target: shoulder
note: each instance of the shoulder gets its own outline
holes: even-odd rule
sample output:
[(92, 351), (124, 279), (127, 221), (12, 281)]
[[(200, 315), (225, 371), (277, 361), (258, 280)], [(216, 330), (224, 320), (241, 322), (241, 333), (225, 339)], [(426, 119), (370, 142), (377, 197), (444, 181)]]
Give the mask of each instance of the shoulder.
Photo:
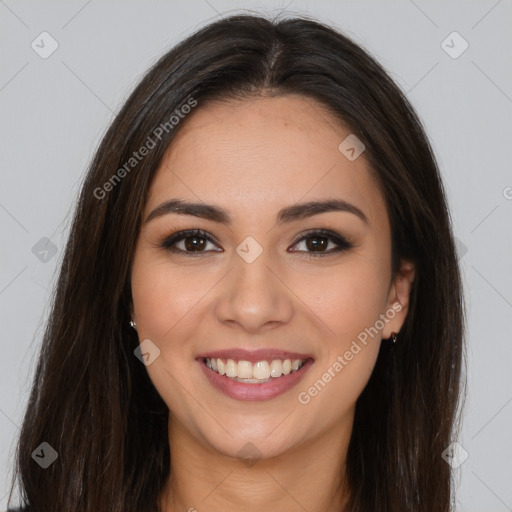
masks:
[(5, 512), (30, 512), (28, 506), (24, 506), (26, 507), (11, 508), (7, 509), (7, 511)]

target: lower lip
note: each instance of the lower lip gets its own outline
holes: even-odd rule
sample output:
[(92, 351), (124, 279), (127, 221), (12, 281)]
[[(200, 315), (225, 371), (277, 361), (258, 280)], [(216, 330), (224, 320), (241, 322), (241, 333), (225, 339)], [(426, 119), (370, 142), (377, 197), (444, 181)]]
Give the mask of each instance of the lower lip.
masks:
[(301, 380), (313, 363), (313, 359), (307, 359), (300, 369), (289, 374), (274, 378), (271, 382), (257, 383), (244, 383), (233, 380), (225, 376), (217, 373), (207, 367), (204, 359), (196, 359), (206, 376), (214, 387), (228, 396), (237, 400), (254, 401), (262, 401), (274, 398), (284, 393), (292, 388)]

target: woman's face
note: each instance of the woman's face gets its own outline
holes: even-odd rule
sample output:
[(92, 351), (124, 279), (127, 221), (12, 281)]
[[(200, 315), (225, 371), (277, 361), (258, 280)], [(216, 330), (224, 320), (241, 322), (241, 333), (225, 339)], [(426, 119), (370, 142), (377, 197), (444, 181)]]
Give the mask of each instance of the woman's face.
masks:
[[(275, 456), (323, 438), (329, 432), (350, 432), (356, 400), (365, 386), (374, 367), (382, 338), (399, 331), (406, 314), (412, 269), (391, 280), (391, 233), (384, 200), (362, 155), (354, 160), (351, 151), (337, 148), (350, 133), (313, 100), (291, 95), (273, 98), (260, 98), (199, 106), (186, 119), (171, 144), (152, 182), (132, 268), (133, 319), (137, 322), (138, 336), (149, 356), (146, 368), (155, 387), (170, 409), (170, 430), (213, 452), (235, 457), (253, 449), (260, 457)], [(189, 213), (162, 207), (168, 201), (197, 204)], [(308, 202), (338, 201), (336, 209), (303, 207)], [(168, 240), (175, 232), (198, 229), (201, 234), (190, 234)]]

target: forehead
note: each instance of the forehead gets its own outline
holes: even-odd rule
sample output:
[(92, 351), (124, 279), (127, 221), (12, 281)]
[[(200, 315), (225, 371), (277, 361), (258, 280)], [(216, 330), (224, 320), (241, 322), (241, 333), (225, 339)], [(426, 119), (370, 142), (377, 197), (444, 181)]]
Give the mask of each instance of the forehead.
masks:
[(170, 198), (179, 198), (222, 205), (233, 213), (234, 218), (257, 218), (261, 212), (273, 211), (297, 202), (336, 197), (350, 201), (364, 211), (371, 223), (385, 212), (384, 200), (363, 155), (351, 162), (337, 147), (351, 132), (320, 104), (309, 98), (295, 95), (264, 97), (211, 103), (197, 108), (184, 120), (166, 152), (152, 182), (145, 211), (149, 211)]

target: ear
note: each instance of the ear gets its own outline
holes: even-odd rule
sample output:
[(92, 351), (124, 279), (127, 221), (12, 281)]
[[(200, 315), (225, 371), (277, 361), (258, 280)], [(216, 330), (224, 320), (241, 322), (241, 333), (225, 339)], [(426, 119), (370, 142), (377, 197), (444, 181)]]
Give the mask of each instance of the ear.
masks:
[(401, 329), (405, 320), (409, 307), (410, 293), (415, 276), (415, 267), (413, 263), (406, 260), (402, 260), (398, 271), (391, 284), (385, 314), (388, 319), (382, 331), (382, 338), (387, 339), (391, 337), (393, 333), (398, 333)]

